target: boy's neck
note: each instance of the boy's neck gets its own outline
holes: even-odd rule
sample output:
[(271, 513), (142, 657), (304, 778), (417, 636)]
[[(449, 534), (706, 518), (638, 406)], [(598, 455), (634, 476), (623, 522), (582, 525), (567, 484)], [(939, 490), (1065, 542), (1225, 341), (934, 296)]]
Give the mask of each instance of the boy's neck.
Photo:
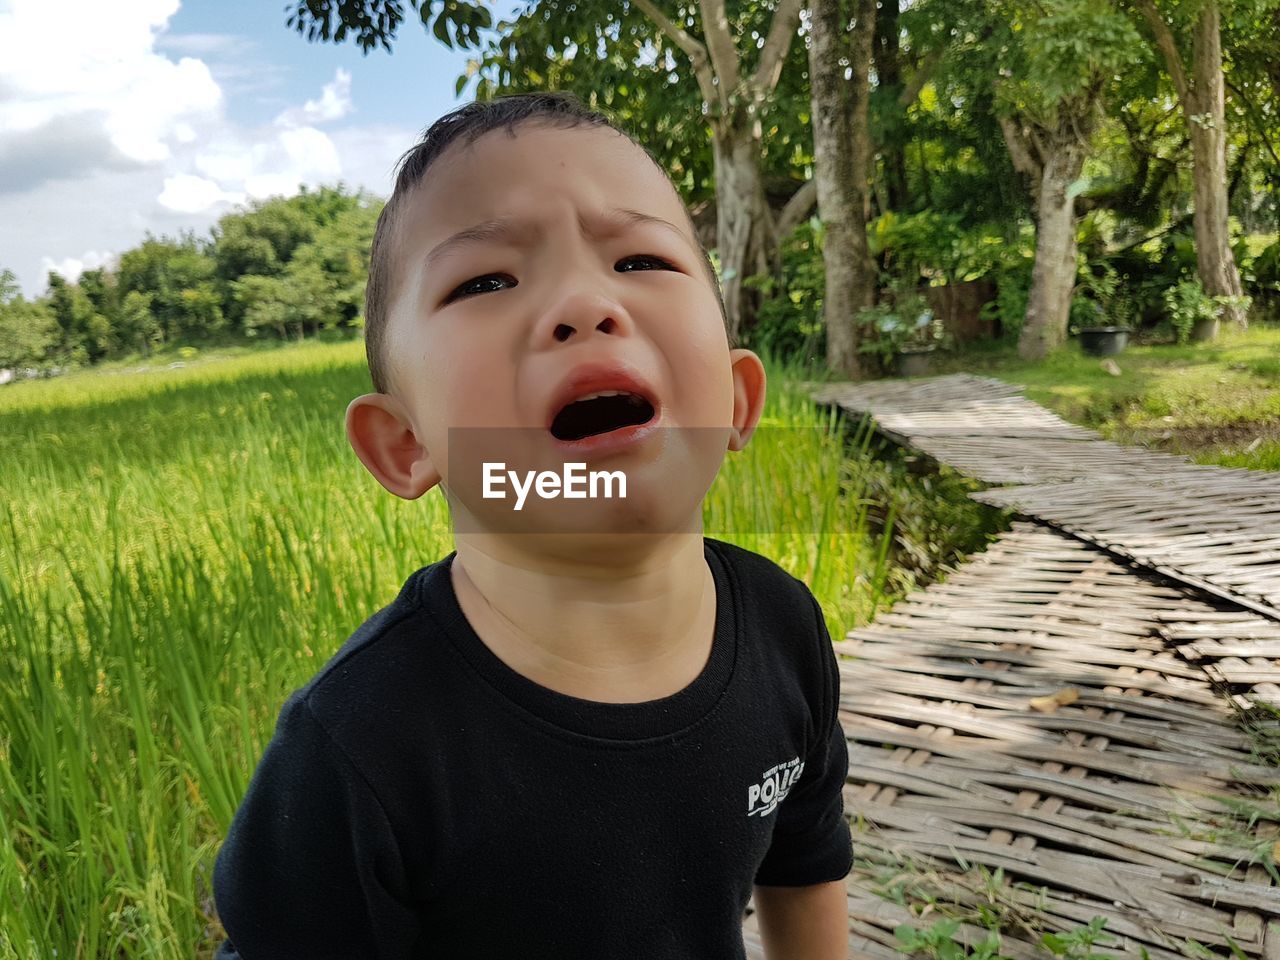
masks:
[(532, 550), (540, 545), (533, 537), (496, 538), (473, 534), (456, 536), (457, 554), (452, 565), (452, 581), (461, 609), (482, 642), (509, 667), (538, 684), (575, 697), (605, 702), (642, 702), (672, 695), (687, 686), (701, 673), (709, 658), (714, 632), (716, 609), (715, 583), (705, 559), (703, 535), (688, 533), (629, 540), (606, 561), (599, 555), (581, 557)]

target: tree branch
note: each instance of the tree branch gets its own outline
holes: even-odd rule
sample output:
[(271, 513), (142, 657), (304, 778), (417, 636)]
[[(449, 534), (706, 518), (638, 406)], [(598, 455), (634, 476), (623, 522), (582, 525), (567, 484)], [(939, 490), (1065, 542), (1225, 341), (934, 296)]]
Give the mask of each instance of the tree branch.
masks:
[(754, 95), (762, 100), (767, 100), (774, 90), (779, 79), (792, 41), (797, 34), (801, 10), (806, 0), (780, 0), (775, 10), (771, 23), (768, 37), (761, 51), (756, 72), (753, 78)]
[(1180, 99), (1189, 107), (1188, 98), (1192, 92), (1188, 86), (1185, 69), (1178, 51), (1174, 37), (1168, 24), (1156, 8), (1152, 0), (1134, 0), (1137, 7), (1150, 27), (1157, 45), (1164, 57), (1168, 70)]
[(651, 0), (632, 0), (636, 6), (682, 49), (691, 62), (703, 99), (712, 110), (718, 107), (723, 111), (726, 103), (717, 91), (713, 78), (706, 49), (699, 41), (666, 17)]
[(1034, 155), (1034, 149), (1023, 129), (1010, 117), (997, 114), (996, 118), (1003, 133), (1014, 169), (1029, 178), (1033, 201), (1037, 203), (1043, 171), (1042, 163)]
[(796, 190), (780, 212), (775, 227), (775, 241), (780, 244), (800, 223), (808, 217), (817, 200), (816, 178), (810, 178)]
[(719, 94), (722, 108), (727, 109), (729, 97), (737, 91), (740, 81), (738, 54), (729, 28), (724, 0), (700, 0), (700, 7), (707, 47), (715, 74), (719, 81)]

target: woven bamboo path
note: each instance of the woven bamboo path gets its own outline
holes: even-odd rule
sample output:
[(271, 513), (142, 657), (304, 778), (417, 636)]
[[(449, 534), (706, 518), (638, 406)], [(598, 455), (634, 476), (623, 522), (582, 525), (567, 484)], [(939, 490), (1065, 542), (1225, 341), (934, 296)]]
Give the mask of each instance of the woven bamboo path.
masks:
[[(989, 503), (1016, 493), (1024, 519), (942, 582), (918, 591), (836, 646), (842, 658), (841, 720), (851, 749), (845, 808), (854, 823), (857, 864), (848, 881), (852, 957), (893, 957), (897, 925), (926, 928), (951, 909), (998, 911), (1005, 919), (1002, 956), (1049, 957), (1041, 935), (1068, 932), (1102, 916), (1113, 939), (1093, 948), (1096, 956), (1241, 956), (1280, 960), (1280, 887), (1273, 882), (1280, 857), (1280, 769), (1259, 764), (1240, 722), (1276, 725), (1258, 701), (1280, 704), (1280, 616), (1275, 609), (1276, 539), (1257, 529), (1275, 521), (1274, 477), (1209, 467), (1116, 446), (1053, 416), (997, 381), (962, 376), (825, 388), (818, 398), (873, 417), (882, 432), (918, 450), (965, 451), (955, 466), (991, 482), (1024, 482), (1025, 487), (974, 494)], [(988, 931), (965, 924), (956, 937), (975, 946)], [(1127, 491), (1129, 500), (1105, 499), (1107, 489)], [(1251, 519), (1223, 521), (1223, 513), (1238, 510)], [(1197, 489), (1215, 505), (1198, 510)], [(916, 915), (931, 900), (933, 914)]]
[(927, 379), (827, 385), (814, 392), (815, 401), (835, 404), (857, 416), (869, 414), (884, 435), (987, 483), (1021, 485), (975, 492), (974, 499), (1048, 523), (1131, 560), (1280, 620), (1280, 474), (1191, 464), (1186, 458), (1115, 444), (1062, 419), (1022, 396), (1022, 387), (989, 378), (958, 374)]
[(1255, 764), (1227, 697), (1160, 632), (1165, 623), (1205, 624), (1228, 612), (1189, 589), (1134, 569), (1078, 540), (1034, 523), (1021, 522), (942, 583), (929, 586), (835, 646), (857, 660), (842, 660), (841, 718), (851, 750), (845, 808), (867, 827), (854, 835), (860, 863), (849, 880), (855, 956), (894, 956), (892, 928), (915, 918), (880, 897), (920, 875), (933, 878), (914, 892), (974, 908), (983, 899), (981, 879), (960, 865), (1005, 871), (1000, 897), (1028, 929), (1004, 936), (1003, 954), (1033, 958), (1041, 932), (1066, 932), (1102, 915), (1118, 940), (1106, 953), (1167, 958), (1191, 955), (1188, 939), (1228, 957), (1230, 938), (1247, 956), (1280, 957), (1280, 927), (1267, 934), (1263, 920), (1280, 915), (1280, 891), (1245, 847), (1260, 842), (1269, 857), (1280, 811), (1270, 803), (1270, 820), (1223, 840), (1233, 801), (1267, 806), (1263, 791), (1280, 787), (1280, 770)]

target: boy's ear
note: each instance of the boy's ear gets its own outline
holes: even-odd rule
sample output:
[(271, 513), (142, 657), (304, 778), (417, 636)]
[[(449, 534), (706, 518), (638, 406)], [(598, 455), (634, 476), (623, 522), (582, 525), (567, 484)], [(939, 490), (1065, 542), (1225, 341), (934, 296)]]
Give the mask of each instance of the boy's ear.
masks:
[(727, 449), (739, 451), (745, 448), (762, 415), (766, 392), (766, 374), (762, 363), (756, 354), (749, 350), (739, 348), (730, 351), (730, 355), (734, 394), (733, 427)]
[(355, 453), (367, 469), (388, 491), (407, 500), (417, 499), (442, 480), (428, 451), (418, 440), (413, 432), (410, 419), (400, 402), (388, 394), (376, 393), (359, 396), (350, 402), (346, 412), (345, 426), (348, 439)]

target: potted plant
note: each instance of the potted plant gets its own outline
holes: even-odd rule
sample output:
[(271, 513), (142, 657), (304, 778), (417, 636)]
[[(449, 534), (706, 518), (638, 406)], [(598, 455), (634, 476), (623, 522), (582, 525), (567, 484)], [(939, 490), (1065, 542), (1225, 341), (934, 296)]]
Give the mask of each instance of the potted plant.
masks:
[(1076, 301), (1084, 305), (1079, 309), (1084, 315), (1083, 323), (1075, 328), (1078, 333), (1082, 351), (1092, 356), (1104, 357), (1120, 353), (1127, 344), (1129, 327), (1107, 324), (1103, 308), (1098, 302), (1090, 300)]
[[(1126, 322), (1129, 305), (1128, 295), (1121, 290), (1121, 282), (1116, 270), (1109, 262), (1101, 261), (1099, 274), (1092, 269), (1084, 269), (1078, 279), (1083, 295), (1072, 299), (1070, 314), (1072, 331), (1078, 334), (1082, 351), (1092, 356), (1104, 357), (1120, 353), (1126, 345), (1130, 328)], [(1108, 323), (1108, 315), (1122, 319), (1120, 323)]]
[(858, 312), (858, 324), (875, 335), (865, 339), (858, 348), (860, 352), (879, 355), (886, 366), (895, 366), (899, 375), (906, 377), (927, 375), (931, 355), (950, 340), (940, 318), (936, 317), (925, 299), (917, 290), (899, 286), (890, 292), (890, 302), (882, 302)]
[(1200, 342), (1213, 339), (1218, 335), (1221, 315), (1227, 307), (1234, 306), (1247, 311), (1252, 302), (1250, 297), (1212, 296), (1205, 293), (1197, 277), (1183, 280), (1165, 292), (1164, 298), (1169, 320), (1176, 333), (1177, 343)]

